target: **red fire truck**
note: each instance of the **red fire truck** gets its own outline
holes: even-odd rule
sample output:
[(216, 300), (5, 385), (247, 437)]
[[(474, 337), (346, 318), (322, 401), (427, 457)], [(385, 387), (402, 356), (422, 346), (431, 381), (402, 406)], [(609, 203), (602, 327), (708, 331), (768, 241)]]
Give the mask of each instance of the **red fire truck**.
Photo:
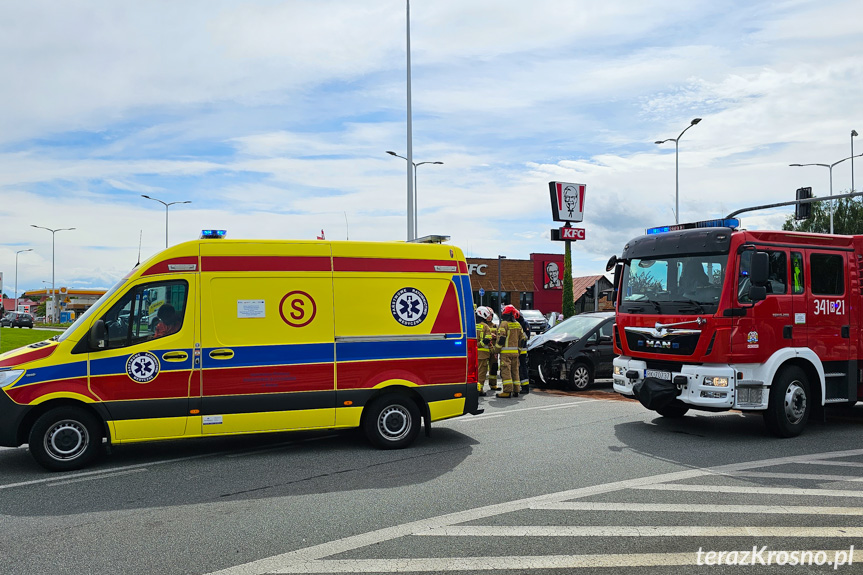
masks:
[(620, 258), (612, 257), (608, 269), (615, 267), (616, 307), (614, 389), (621, 394), (635, 396), (647, 407), (666, 417), (681, 417), (690, 409), (709, 411), (761, 411), (768, 429), (778, 437), (798, 436), (812, 415), (822, 415), (827, 404), (852, 404), (863, 399), (863, 372), (859, 360), (863, 355), (863, 326), (860, 319), (863, 288), (863, 236), (846, 236), (778, 231), (750, 231), (739, 229), (739, 219), (727, 219), (655, 228), (627, 243)]

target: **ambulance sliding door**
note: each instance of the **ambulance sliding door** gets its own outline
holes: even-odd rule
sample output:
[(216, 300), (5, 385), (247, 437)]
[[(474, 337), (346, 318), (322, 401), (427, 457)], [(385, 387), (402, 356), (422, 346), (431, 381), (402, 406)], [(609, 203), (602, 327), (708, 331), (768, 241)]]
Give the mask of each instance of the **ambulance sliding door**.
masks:
[(331, 261), (329, 243), (301, 243), (223, 242), (201, 245), (201, 259), (202, 433), (209, 434), (323, 428), (334, 426), (334, 334)]

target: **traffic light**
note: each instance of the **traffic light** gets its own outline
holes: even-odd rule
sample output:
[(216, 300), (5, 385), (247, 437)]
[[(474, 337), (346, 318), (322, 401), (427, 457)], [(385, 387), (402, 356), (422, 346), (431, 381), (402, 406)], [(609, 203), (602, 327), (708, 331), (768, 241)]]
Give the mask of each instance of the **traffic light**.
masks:
[[(798, 203), (795, 207), (795, 220), (805, 220), (810, 218), (811, 214), (811, 203)], [(806, 199), (812, 197), (812, 187), (804, 187), (796, 190), (796, 200)]]
[(588, 299), (594, 299), (595, 295), (595, 286), (590, 286), (586, 288), (586, 290), (585, 294)]

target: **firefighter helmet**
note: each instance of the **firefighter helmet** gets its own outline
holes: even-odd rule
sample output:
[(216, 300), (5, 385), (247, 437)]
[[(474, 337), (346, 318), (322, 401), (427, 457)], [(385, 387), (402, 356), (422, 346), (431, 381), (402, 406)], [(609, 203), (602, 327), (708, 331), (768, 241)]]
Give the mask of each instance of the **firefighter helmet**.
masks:
[(512, 318), (517, 318), (521, 316), (518, 310), (513, 305), (509, 304), (504, 307), (502, 311), (503, 316), (504, 315), (510, 314), (514, 317)]
[(493, 318), (493, 313), (491, 309), (485, 306), (481, 306), (476, 309), (476, 314), (484, 320), (489, 321)]

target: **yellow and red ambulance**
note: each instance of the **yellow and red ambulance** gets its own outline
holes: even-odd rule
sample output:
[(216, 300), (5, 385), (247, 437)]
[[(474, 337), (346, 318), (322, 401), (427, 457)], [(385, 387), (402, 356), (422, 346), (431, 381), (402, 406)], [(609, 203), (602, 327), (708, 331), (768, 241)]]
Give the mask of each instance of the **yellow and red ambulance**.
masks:
[(154, 440), (295, 430), (362, 428), (371, 442), (381, 448), (405, 448), (417, 437), (423, 419), (428, 433), (431, 422), (483, 411), (478, 409), (475, 329), (469, 278), (463, 251), (445, 244), (210, 239), (202, 234), (202, 239), (173, 246), (136, 267), (60, 336), (3, 354), (0, 361), (0, 446), (28, 445), (34, 458), (49, 470), (69, 470), (81, 467), (97, 456), (104, 441), (113, 444)]

